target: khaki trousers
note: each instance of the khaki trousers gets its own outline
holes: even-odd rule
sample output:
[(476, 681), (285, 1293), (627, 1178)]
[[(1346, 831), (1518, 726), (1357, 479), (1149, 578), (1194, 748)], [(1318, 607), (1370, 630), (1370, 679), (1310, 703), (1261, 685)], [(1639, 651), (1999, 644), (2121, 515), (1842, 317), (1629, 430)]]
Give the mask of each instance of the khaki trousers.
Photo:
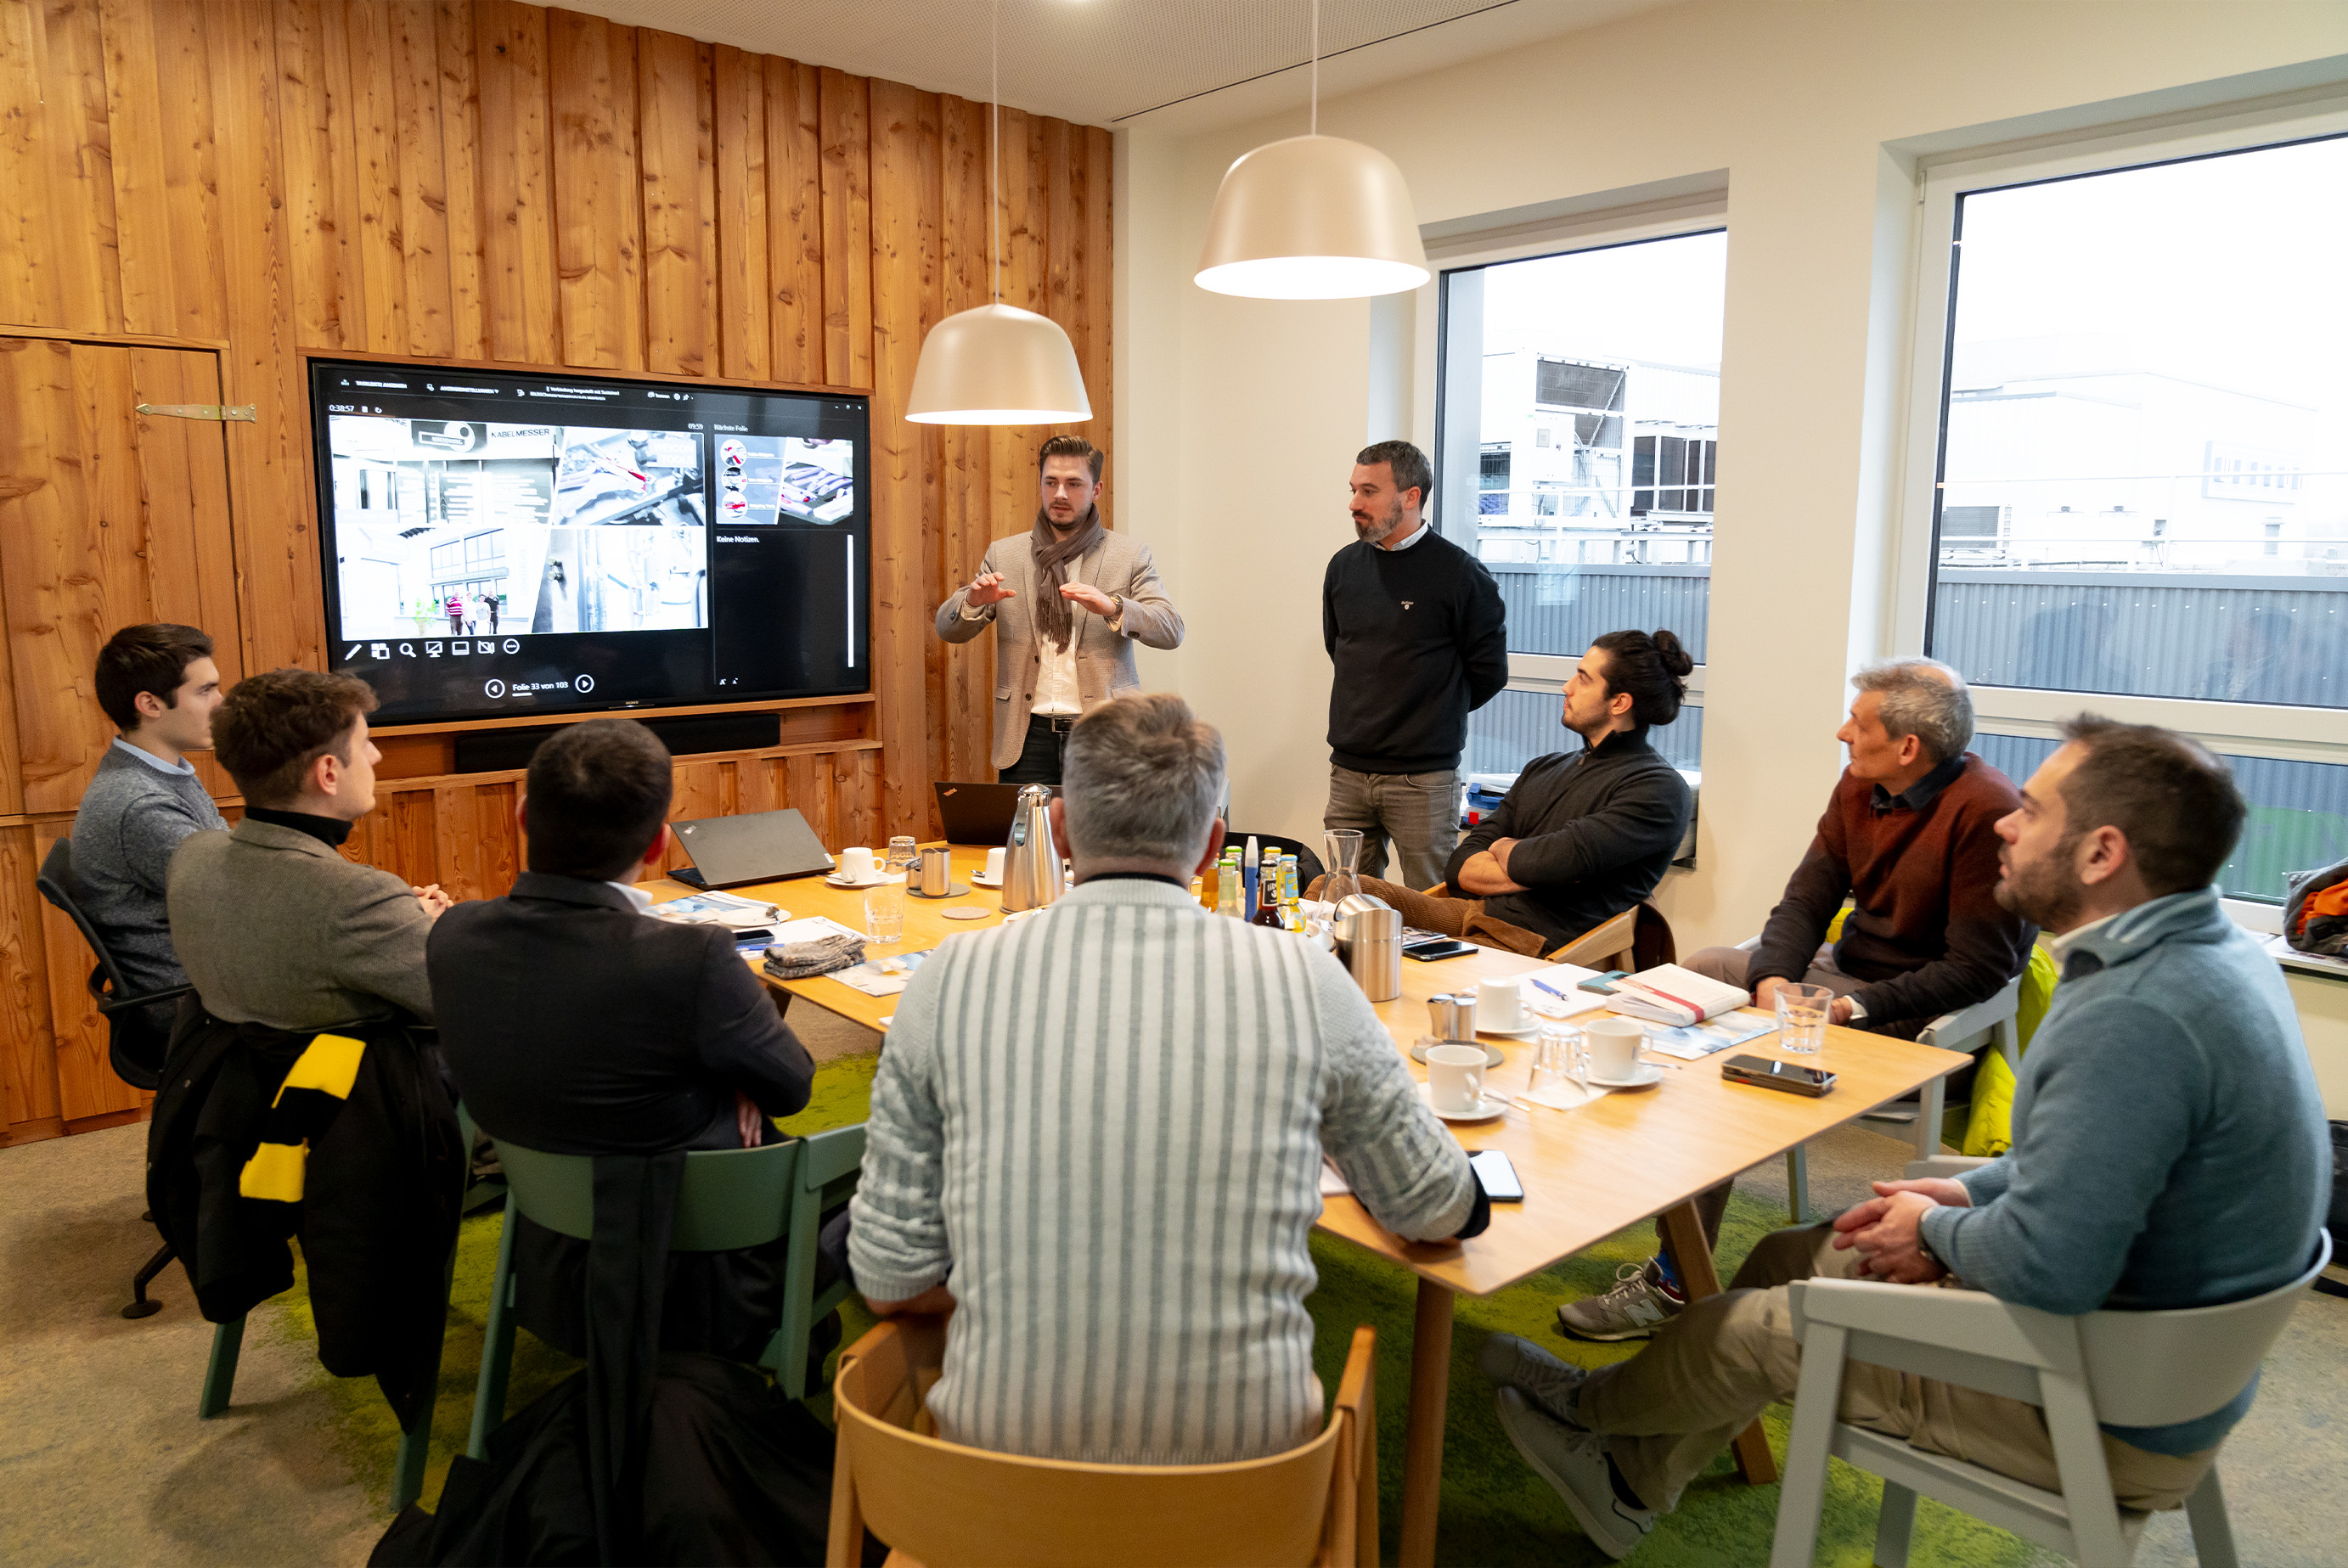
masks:
[[(1579, 1416), (1591, 1430), (1612, 1436), (1608, 1450), (1633, 1491), (1652, 1508), (1675, 1507), (1683, 1491), (1768, 1405), (1795, 1397), (1802, 1354), (1794, 1336), (1787, 1282), (1805, 1277), (1855, 1277), (1859, 1253), (1833, 1248), (1830, 1225), (1778, 1231), (1757, 1245), (1725, 1293), (1692, 1303), (1634, 1358), (1591, 1373), (1580, 1393)], [(2038, 1407), (1855, 1361), (1846, 1366), (1838, 1412), (1844, 1422), (1905, 1440), (1919, 1450), (1959, 1459), (2047, 1491), (2061, 1489), (2050, 1439)], [(2103, 1442), (2116, 1496), (2121, 1506), (2143, 1510), (2176, 1509), (2207, 1472), (2218, 1450), (2174, 1458), (2135, 1448), (2106, 1434)]]

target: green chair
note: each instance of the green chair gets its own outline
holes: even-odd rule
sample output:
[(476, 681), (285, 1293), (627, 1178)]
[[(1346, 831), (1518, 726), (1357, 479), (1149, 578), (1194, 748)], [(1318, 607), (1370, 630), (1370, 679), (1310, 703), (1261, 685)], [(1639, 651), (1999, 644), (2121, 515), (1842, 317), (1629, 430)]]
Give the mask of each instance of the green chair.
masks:
[[(801, 1399), (807, 1392), (806, 1363), (813, 1325), (839, 1306), (851, 1288), (844, 1278), (819, 1294), (815, 1289), (816, 1240), (822, 1214), (854, 1194), (865, 1145), (865, 1127), (860, 1124), (753, 1149), (688, 1153), (672, 1226), (671, 1251), (710, 1252), (740, 1250), (787, 1237), (783, 1320), (757, 1363), (773, 1371), (787, 1396)], [(468, 1454), (483, 1460), (489, 1433), (503, 1422), (513, 1346), (513, 1252), (517, 1213), (564, 1236), (591, 1240), (593, 1224), (592, 1157), (543, 1153), (500, 1140), (498, 1148), (510, 1191), (491, 1296)]]

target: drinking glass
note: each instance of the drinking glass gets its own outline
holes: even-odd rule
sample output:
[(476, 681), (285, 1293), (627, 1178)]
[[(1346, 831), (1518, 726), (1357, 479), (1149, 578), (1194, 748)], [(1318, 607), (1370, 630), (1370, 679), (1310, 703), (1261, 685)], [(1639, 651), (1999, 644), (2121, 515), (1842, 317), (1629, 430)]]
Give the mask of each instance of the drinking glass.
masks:
[(876, 944), (893, 944), (902, 939), (906, 893), (906, 883), (898, 881), (882, 883), (865, 890), (864, 902), (868, 938)]
[(1562, 1020), (1545, 1020), (1532, 1052), (1529, 1090), (1534, 1093), (1559, 1089), (1570, 1081), (1587, 1091), (1587, 1064), (1580, 1030)]
[(907, 873), (918, 865), (919, 856), (916, 839), (911, 835), (894, 835), (888, 841), (886, 871), (890, 875)]
[(1826, 987), (1787, 983), (1778, 987), (1774, 999), (1781, 1049), (1791, 1054), (1817, 1054), (1823, 1050), (1825, 1031), (1835, 994)]

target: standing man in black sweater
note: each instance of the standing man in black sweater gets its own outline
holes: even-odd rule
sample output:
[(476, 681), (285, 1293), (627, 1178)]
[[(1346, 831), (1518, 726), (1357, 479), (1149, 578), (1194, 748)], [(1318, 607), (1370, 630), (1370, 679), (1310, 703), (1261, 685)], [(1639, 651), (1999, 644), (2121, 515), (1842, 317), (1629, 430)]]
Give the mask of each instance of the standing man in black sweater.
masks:
[(1323, 827), (1364, 832), (1363, 876), (1383, 876), (1391, 838), (1401, 882), (1421, 891), (1440, 880), (1457, 838), (1458, 765), (1469, 713), (1497, 695), (1509, 679), (1503, 603), (1491, 576), (1476, 558), (1434, 532), (1422, 518), (1433, 475), (1426, 456), (1412, 443), (1387, 440), (1362, 450), (1352, 472), (1350, 509), (1358, 541), (1334, 555), (1323, 579), (1323, 641), (1336, 669), (1330, 705), (1331, 784)]

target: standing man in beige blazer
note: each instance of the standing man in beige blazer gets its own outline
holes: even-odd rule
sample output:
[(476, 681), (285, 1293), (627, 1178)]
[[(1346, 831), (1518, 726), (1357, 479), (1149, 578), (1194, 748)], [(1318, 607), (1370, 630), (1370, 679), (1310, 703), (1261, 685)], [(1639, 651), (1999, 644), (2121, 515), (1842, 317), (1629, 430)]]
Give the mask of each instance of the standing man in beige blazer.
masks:
[(449, 900), (438, 886), (413, 887), (388, 872), (348, 861), (338, 852), (355, 821), (373, 808), (377, 749), (369, 739), (366, 714), (377, 704), (368, 685), (354, 678), (287, 668), (252, 677), (232, 689), (213, 719), (214, 753), (246, 800), (244, 818), (232, 830), (201, 831), (184, 839), (171, 859), (165, 895), (173, 946), (205, 1009), (216, 1019), (294, 1031), (386, 1019), (403, 1011), (428, 1022), (434, 1015), (425, 961), (427, 934)]
[(1059, 784), (1068, 733), (1080, 714), (1139, 685), (1131, 643), (1137, 641), (1164, 651), (1180, 646), (1184, 622), (1163, 591), (1148, 547), (1106, 529), (1095, 503), (1106, 456), (1080, 437), (1063, 436), (1047, 440), (1039, 451), (1041, 505), (1033, 529), (992, 542), (974, 581), (950, 597), (937, 612), (937, 633), (949, 643), (972, 641), (992, 621), (998, 625), (993, 755), (1002, 783)]

